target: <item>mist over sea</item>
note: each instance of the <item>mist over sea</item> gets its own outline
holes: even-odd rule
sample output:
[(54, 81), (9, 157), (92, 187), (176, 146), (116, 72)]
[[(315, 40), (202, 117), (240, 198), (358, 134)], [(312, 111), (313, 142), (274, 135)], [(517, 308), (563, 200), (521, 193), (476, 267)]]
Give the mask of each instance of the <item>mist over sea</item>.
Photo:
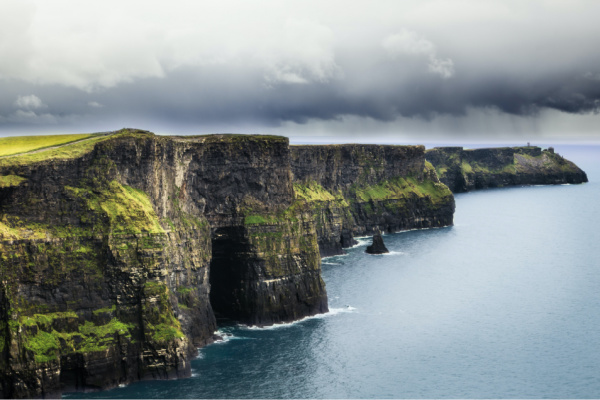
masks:
[(326, 282), (331, 313), (294, 323), (265, 329), (225, 326), (220, 329), (226, 340), (201, 349), (198, 358), (192, 362), (193, 376), (187, 380), (142, 382), (104, 392), (67, 394), (71, 398), (600, 398), (600, 146), (555, 146), (556, 151), (586, 170), (590, 182), (582, 185), (536, 186), (485, 190), (456, 195), (455, 225), (447, 228), (404, 232), (383, 236), (391, 255), (374, 256), (363, 253), (371, 238), (365, 238), (345, 255), (323, 259), (323, 277)]

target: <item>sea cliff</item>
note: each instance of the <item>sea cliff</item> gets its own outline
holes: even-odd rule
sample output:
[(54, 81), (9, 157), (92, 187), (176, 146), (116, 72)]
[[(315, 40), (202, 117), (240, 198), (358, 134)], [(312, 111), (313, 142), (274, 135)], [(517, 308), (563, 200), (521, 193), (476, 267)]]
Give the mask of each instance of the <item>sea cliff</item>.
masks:
[(536, 146), (519, 147), (486, 148), (467, 150), (462, 147), (438, 147), (426, 151), (426, 159), (433, 164), (440, 180), (448, 186), (454, 193), (470, 191), (476, 189), (524, 185), (578, 183), (588, 182), (586, 174), (572, 162), (554, 152), (552, 146), (544, 150)]
[(439, 181), (432, 165), (425, 160), (425, 150), (423, 146), (350, 145), (291, 146), (291, 163), (297, 195), (307, 201), (311, 208), (317, 227), (317, 234), (321, 256), (343, 254), (343, 248), (354, 244), (353, 237), (371, 234), (378, 229), (385, 233), (411, 229), (447, 226), (453, 224), (454, 199), (447, 187)]
[(316, 146), (290, 147), (286, 137), (227, 135), (163, 137), (139, 130), (127, 129), (109, 134), (93, 135), (68, 144), (23, 154), (0, 157), (0, 396), (5, 397), (54, 397), (65, 391), (102, 389), (142, 379), (163, 379), (190, 376), (190, 360), (198, 347), (213, 341), (217, 318), (258, 326), (290, 321), (327, 311), (327, 295), (321, 275), (320, 256), (339, 253), (353, 243), (353, 237), (380, 229), (386, 231), (451, 225), (455, 200), (446, 186), (440, 183), (421, 146)]

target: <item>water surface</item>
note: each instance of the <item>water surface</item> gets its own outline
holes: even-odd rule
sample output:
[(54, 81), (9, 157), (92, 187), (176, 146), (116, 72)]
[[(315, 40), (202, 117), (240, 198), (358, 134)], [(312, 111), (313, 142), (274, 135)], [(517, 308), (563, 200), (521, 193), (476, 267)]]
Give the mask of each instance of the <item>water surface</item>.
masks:
[(201, 349), (199, 358), (193, 361), (193, 378), (174, 381), (143, 382), (99, 393), (68, 395), (72, 397), (133, 398), (596, 398), (600, 397), (600, 262), (598, 251), (600, 220), (599, 148), (567, 148), (564, 154), (585, 169), (592, 182), (582, 185), (539, 186), (478, 191), (455, 196), (457, 207), (454, 227), (384, 235), (390, 255), (371, 256), (364, 253), (367, 238), (345, 255), (323, 259), (323, 272), (332, 311), (327, 315), (269, 329), (252, 329), (236, 326), (220, 328), (228, 340)]

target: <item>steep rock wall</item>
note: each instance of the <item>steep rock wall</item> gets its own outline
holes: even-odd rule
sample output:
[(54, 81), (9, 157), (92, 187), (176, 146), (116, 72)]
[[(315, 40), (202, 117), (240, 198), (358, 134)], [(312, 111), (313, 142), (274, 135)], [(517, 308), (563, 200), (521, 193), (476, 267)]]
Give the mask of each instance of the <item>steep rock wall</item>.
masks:
[(587, 175), (573, 163), (554, 152), (552, 148), (545, 150), (534, 146), (524, 147), (486, 148), (480, 149), (466, 150), (461, 147), (441, 147), (427, 150), (426, 157), (434, 166), (441, 181), (445, 183), (455, 193), (477, 189), (523, 185), (546, 184), (581, 183), (587, 182)]
[[(289, 321), (327, 310), (327, 298), (321, 275), (314, 223), (294, 200), (287, 139), (271, 137), (221, 136), (174, 138), (157, 137), (146, 132), (127, 130), (97, 142), (90, 150), (70, 155), (44, 160), (38, 155), (0, 160), (0, 362), (3, 372), (0, 383), (2, 397), (45, 397), (57, 395), (63, 390), (93, 390), (141, 379), (184, 377), (190, 374), (189, 360), (197, 347), (211, 341), (217, 324), (210, 301), (210, 268), (218, 278), (221, 268), (231, 268), (239, 279), (229, 288), (213, 280), (213, 294), (228, 298), (231, 304), (243, 304), (232, 313), (218, 307), (216, 312), (238, 321), (257, 324)], [(227, 256), (236, 260), (232, 265), (218, 261), (226, 230), (235, 232), (234, 245), (228, 248)]]
[(170, 209), (164, 219), (157, 216), (149, 195), (129, 185), (107, 150), (117, 137), (96, 147), (94, 151), (80, 158), (48, 161), (3, 167), (1, 174), (23, 177), (19, 184), (1, 188), (0, 263), (2, 278), (0, 284), (5, 302), (2, 362), (6, 367), (2, 376), (2, 394), (7, 397), (32, 397), (56, 395), (63, 390), (89, 390), (109, 387), (139, 379), (184, 377), (190, 374), (189, 358), (197, 346), (209, 341), (216, 326), (208, 298), (208, 270), (211, 252), (210, 226), (201, 214), (184, 220), (184, 213)]
[(317, 226), (319, 247), (322, 256), (341, 254), (344, 248), (353, 244), (353, 237), (372, 233), (376, 228), (389, 233), (408, 229), (438, 227), (451, 225), (453, 221), (454, 199), (447, 187), (440, 183), (432, 167), (424, 160), (424, 146), (334, 145), (322, 146), (291, 146), (292, 168), (297, 195), (307, 201), (311, 207)]
[(66, 390), (94, 390), (142, 379), (183, 377), (191, 374), (189, 361), (197, 347), (212, 341), (217, 318), (256, 325), (290, 321), (327, 311), (327, 295), (321, 275), (320, 256), (339, 254), (354, 242), (353, 237), (378, 230), (389, 231), (451, 225), (455, 200), (424, 158), (423, 146), (289, 146), (286, 137), (219, 135), (187, 137), (161, 137), (139, 130), (125, 130), (42, 152), (0, 158), (0, 368), (0, 394), (4, 397), (50, 397)]

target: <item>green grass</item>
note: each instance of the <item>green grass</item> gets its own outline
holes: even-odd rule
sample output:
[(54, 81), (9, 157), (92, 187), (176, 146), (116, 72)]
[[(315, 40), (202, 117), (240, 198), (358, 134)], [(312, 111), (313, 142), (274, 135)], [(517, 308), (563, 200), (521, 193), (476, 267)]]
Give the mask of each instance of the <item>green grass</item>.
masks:
[(461, 169), (462, 173), (472, 173), (473, 171), (472, 165), (467, 162), (467, 161), (463, 160), (461, 164)]
[(266, 215), (267, 216), (259, 215), (249, 215), (245, 217), (244, 222), (245, 225), (265, 224), (272, 223), (276, 223), (276, 219), (275, 219), (270, 216)]
[(181, 332), (179, 323), (176, 320), (170, 323), (162, 323), (155, 325), (148, 324), (149, 329), (152, 331), (152, 338), (154, 342), (164, 343), (172, 340), (178, 338), (182, 338), (186, 336)]
[[(115, 234), (164, 233), (163, 229), (148, 197), (144, 192), (128, 186), (122, 185), (116, 181), (111, 181), (103, 185), (92, 188), (87, 186), (79, 187), (65, 186), (65, 191), (71, 197), (70, 201), (80, 201), (85, 211), (80, 214), (81, 222), (87, 225), (79, 226), (38, 223), (24, 220), (18, 216), (6, 214), (0, 214), (0, 240), (33, 239), (42, 239), (48, 237), (64, 237), (91, 236), (100, 232)], [(71, 250), (74, 254), (84, 255), (92, 253), (93, 249), (85, 245)], [(155, 248), (154, 238), (142, 238), (144, 248)]]
[(46, 160), (63, 159), (74, 159), (92, 151), (95, 145), (110, 138), (110, 136), (103, 136), (105, 135), (92, 138), (90, 140), (80, 141), (53, 149), (49, 149), (44, 151), (19, 155), (8, 156), (0, 159), (0, 166), (25, 165)]
[[(146, 138), (154, 135), (149, 132), (126, 128), (109, 134), (97, 133), (92, 134), (70, 135), (46, 136), (0, 138), (0, 149), (5, 153), (5, 157), (0, 157), (0, 167), (7, 166), (25, 165), (48, 160), (65, 159), (71, 159), (80, 157), (92, 151), (97, 143), (121, 137)], [(34, 140), (29, 138), (38, 138), (38, 148), (19, 146), (18, 141)], [(20, 154), (13, 153), (19, 149), (25, 148), (29, 148), (30, 153)], [(61, 143), (57, 140), (53, 140), (54, 137), (62, 137), (66, 139)], [(17, 142), (13, 146), (8, 142), (4, 142), (7, 138)], [(79, 138), (76, 139), (68, 139), (75, 136)], [(31, 151), (45, 149), (49, 149), (42, 151)], [(48, 148), (48, 147), (61, 146), (56, 148)], [(5, 143), (7, 146), (5, 151)]]
[(17, 175), (3, 175), (5, 176), (0, 176), (0, 188), (4, 188), (17, 186), (27, 179)]
[(116, 305), (113, 304), (111, 307), (107, 307), (95, 310), (93, 312), (94, 315), (98, 315), (104, 313), (114, 313), (116, 310)]
[(78, 316), (75, 312), (70, 311), (66, 312), (61, 312), (41, 314), (35, 314), (31, 316), (24, 316), (19, 319), (19, 324), (26, 326), (31, 326), (36, 325), (40, 327), (49, 327), (55, 319), (74, 318), (78, 318)]
[(43, 331), (38, 331), (36, 335), (25, 340), (25, 348), (34, 353), (35, 361), (40, 363), (55, 360), (57, 357), (57, 352), (59, 349), (59, 341), (57, 337), (51, 333)]
[(183, 295), (187, 295), (191, 293), (194, 289), (190, 287), (185, 287), (181, 286), (177, 288), (177, 292), (183, 294)]
[(66, 135), (27, 136), (9, 137), (0, 138), (0, 156), (14, 155), (15, 154), (24, 153), (54, 146), (62, 145), (78, 141), (92, 137), (95, 134), (69, 134)]
[(420, 181), (413, 177), (398, 177), (393, 179), (387, 180), (376, 185), (355, 188), (355, 195), (357, 200), (361, 202), (401, 199), (415, 196), (420, 197), (429, 197), (434, 203), (446, 197), (452, 195), (450, 191), (445, 185), (429, 180)]
[[(25, 348), (33, 353), (35, 361), (40, 363), (55, 360), (58, 353), (67, 354), (75, 352), (82, 353), (105, 350), (111, 345), (115, 344), (115, 335), (124, 336), (131, 339), (130, 330), (134, 328), (134, 324), (126, 324), (113, 317), (106, 325), (96, 325), (90, 321), (78, 326), (77, 331), (71, 332), (58, 332), (53, 327), (53, 320), (63, 318), (78, 318), (77, 314), (71, 311), (43, 314), (37, 314), (21, 317), (18, 322), (23, 328), (22, 336)], [(94, 314), (114, 311), (114, 307), (94, 311)], [(171, 332), (161, 332), (164, 337)], [(33, 330), (36, 334), (29, 333)]]
[(142, 310), (143, 314), (146, 338), (152, 341), (163, 343), (178, 338), (182, 338), (186, 336), (182, 333), (180, 323), (174, 315), (169, 298), (169, 290), (164, 283), (153, 281), (147, 281), (144, 285), (144, 294), (146, 298), (155, 297), (155, 301), (145, 303)]
[(311, 181), (304, 184), (296, 183), (293, 184), (296, 196), (310, 202), (315, 201), (329, 201), (336, 200), (335, 196), (321, 186), (321, 185), (314, 181)]
[(505, 165), (500, 168), (495, 169), (491, 169), (488, 165), (483, 164), (474, 162), (469, 163), (463, 160), (461, 166), (461, 170), (463, 174), (468, 174), (472, 173), (481, 174), (495, 174), (504, 173), (515, 174), (517, 171), (514, 162)]
[(53, 360), (57, 358), (57, 353), (65, 354), (78, 353), (85, 353), (99, 351), (104, 351), (109, 348), (107, 347), (116, 344), (115, 335), (124, 336), (131, 340), (131, 335), (130, 330), (134, 328), (134, 324), (126, 324), (114, 318), (106, 324), (102, 325), (96, 325), (90, 321), (86, 321), (83, 325), (79, 325), (77, 331), (71, 332), (59, 332), (55, 330), (48, 332), (44, 330), (39, 330), (35, 336), (29, 337), (25, 337), (25, 348), (33, 352), (36, 362), (45, 362)]
[(140, 233), (144, 232), (157, 233), (164, 233), (150, 201), (148, 197), (143, 191), (121, 184), (116, 181), (110, 181), (106, 188), (86, 188), (64, 187), (76, 197), (84, 201), (88, 210), (94, 213), (103, 214), (107, 216), (109, 220), (111, 231), (114, 233)]

